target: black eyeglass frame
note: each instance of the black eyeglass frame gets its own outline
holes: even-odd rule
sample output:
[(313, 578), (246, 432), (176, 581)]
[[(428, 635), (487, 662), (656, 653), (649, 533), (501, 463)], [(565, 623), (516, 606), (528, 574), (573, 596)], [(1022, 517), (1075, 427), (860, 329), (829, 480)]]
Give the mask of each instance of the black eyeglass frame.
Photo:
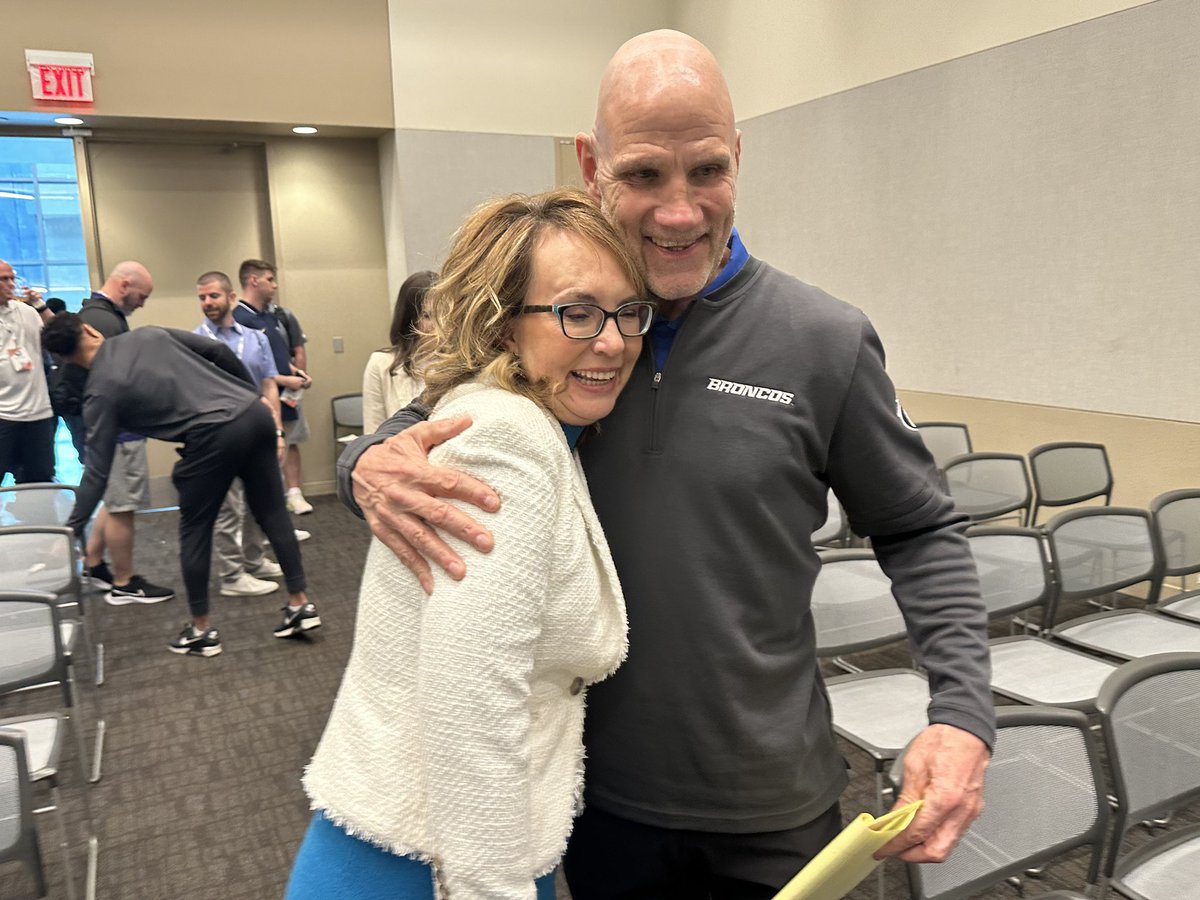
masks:
[[(543, 305), (526, 305), (521, 308), (521, 314), (550, 312), (554, 314), (559, 320), (560, 327), (565, 337), (575, 340), (593, 340), (602, 333), (609, 319), (613, 319), (622, 337), (640, 337), (648, 333), (652, 324), (656, 306), (652, 301), (634, 300), (619, 305), (615, 310), (609, 311), (594, 303), (579, 301), (565, 304)], [(568, 334), (563, 316), (565, 311), (573, 307), (586, 307), (598, 310), (602, 315), (599, 326), (593, 334), (585, 336)], [(641, 330), (633, 334), (628, 334), (622, 330), (619, 315), (631, 306), (643, 306), (649, 308), (649, 314)]]

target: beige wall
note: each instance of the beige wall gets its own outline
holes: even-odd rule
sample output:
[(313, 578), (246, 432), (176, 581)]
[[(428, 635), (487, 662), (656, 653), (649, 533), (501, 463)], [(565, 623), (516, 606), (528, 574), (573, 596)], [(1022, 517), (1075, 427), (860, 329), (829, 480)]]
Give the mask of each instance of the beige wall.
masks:
[(50, 0), (43, 2), (6, 4), (0, 39), (0, 110), (47, 110), (55, 107), (33, 102), (24, 60), (25, 48), (92, 52), (95, 64), (93, 115), (238, 122), (391, 127), (392, 114), (387, 0), (349, 0), (339, 3), (309, 0), (183, 0), (179, 2)]
[(1172, 489), (1200, 487), (1200, 424), (1105, 414), (1077, 410), (902, 390), (902, 402), (913, 421), (956, 421), (968, 424), (975, 450), (1025, 454), (1039, 444), (1057, 441), (1074, 440), (1105, 443), (1114, 475), (1114, 504), (1145, 508), (1156, 495)]
[[(362, 371), (369, 353), (385, 343), (390, 317), (375, 140), (310, 140), (270, 138), (258, 141), (178, 143), (94, 142), (89, 146), (100, 254), (107, 268), (125, 258), (138, 258), (149, 267), (156, 280), (154, 296), (130, 323), (193, 329), (201, 320), (193, 279), (207, 269), (223, 269), (236, 281), (240, 260), (257, 255), (275, 261), (279, 268), (281, 302), (296, 312), (308, 335), (309, 368), (315, 380), (305, 399), (312, 437), (302, 449), (304, 483), (313, 494), (332, 490), (334, 458), (329, 403), (334, 395), (360, 392)], [(167, 477), (176, 457), (168, 444), (150, 442), (155, 506), (168, 496)], [(341, 338), (345, 352), (334, 353), (334, 338)]]
[(396, 128), (570, 136), (590, 125), (600, 73), (615, 48), (633, 34), (671, 24), (674, 4), (668, 0), (610, 0), (604, 3), (586, 3), (576, 0), (523, 0), (518, 4), (479, 0), (389, 0)]
[[(308, 365), (315, 384), (306, 392), (305, 409), (313, 438), (302, 447), (303, 479), (308, 491), (319, 494), (333, 489), (335, 461), (330, 402), (335, 395), (361, 392), (363, 369), (370, 352), (386, 344), (390, 318), (376, 142), (355, 140), (291, 141), (285, 139), (268, 142), (267, 157), (276, 263), (279, 267), (281, 303), (297, 313), (308, 337)], [(341, 338), (345, 352), (334, 352), (334, 338)]]
[(729, 81), (738, 117), (744, 119), (1068, 25), (1148, 2), (1144, 0), (882, 0), (778, 0), (736, 3), (725, 0), (680, 0), (674, 26), (701, 39), (715, 52)]

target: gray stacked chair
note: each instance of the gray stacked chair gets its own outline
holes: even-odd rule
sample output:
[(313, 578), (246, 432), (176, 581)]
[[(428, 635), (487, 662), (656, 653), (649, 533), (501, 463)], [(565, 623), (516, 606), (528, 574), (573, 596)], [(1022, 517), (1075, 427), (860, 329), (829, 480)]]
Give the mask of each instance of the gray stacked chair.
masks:
[[(82, 590), (80, 582), (80, 567), (73, 533), (65, 528), (27, 526), (0, 528), (0, 591), (21, 591), (48, 592), (55, 596), (59, 609), (74, 607), (82, 610)], [(76, 646), (88, 647), (88, 641), (78, 641), (82, 619), (60, 618), (61, 640), (69, 667), (70, 704), (78, 714), (80, 706), (73, 677)], [(94, 688), (89, 693), (94, 708), (95, 738), (90, 781), (100, 780), (106, 724), (100, 709), (99, 691)], [(0, 632), (0, 646), (4, 646), (5, 636)]]
[(38, 898), (47, 895), (47, 887), (37, 832), (34, 822), (32, 793), (24, 737), (16, 733), (0, 730), (0, 862), (19, 861), (25, 865), (34, 881)]
[[(2, 592), (0, 596), (0, 694), (56, 683), (63, 685), (66, 708), (75, 709), (72, 674), (62, 643), (57, 599), (52, 593)], [(0, 730), (21, 735), (25, 740), (29, 775), (33, 784), (44, 782), (49, 786), (64, 842), (69, 845), (69, 832), (66, 826), (59, 788), (60, 761), (66, 718), (57, 712), (0, 719)], [(76, 759), (80, 778), (79, 792), (87, 835), (87, 899), (94, 898), (99, 846), (95, 830), (87, 781), (85, 746), (77, 717), (70, 720), (77, 739)], [(68, 884), (73, 887), (69, 846), (64, 850)]]
[[(17, 527), (65, 527), (76, 501), (76, 486), (53, 483), (29, 483), (0, 488), (0, 528)], [(103, 605), (95, 602), (96, 597), (88, 581), (79, 594), (79, 611), (89, 632), (88, 640), (95, 644), (94, 666), (96, 685), (103, 684), (103, 671), (104, 649), (100, 633), (99, 611)], [(96, 621), (89, 625), (85, 616), (90, 611)], [(92, 601), (86, 609), (83, 603), (85, 596)]]
[(331, 399), (331, 412), (335, 445), (334, 459), (336, 460), (347, 444), (340, 438), (363, 435), (363, 399), (361, 393), (337, 395)]
[[(1077, 711), (1044, 707), (999, 707), (995, 747), (985, 782), (983, 811), (945, 862), (938, 864), (907, 864), (912, 895), (919, 900), (955, 900), (975, 896), (991, 885), (1047, 863), (1069, 851), (1086, 847), (1091, 849), (1086, 887), (1097, 883), (1109, 812), (1098, 753), (1086, 716)], [(899, 793), (903, 773), (903, 756), (891, 767), (892, 778)], [(1060, 891), (1053, 895), (1061, 898), (1085, 896), (1076, 892)]]
[(869, 550), (841, 550), (822, 553), (822, 566), (813, 589), (812, 612), (815, 624), (818, 656), (830, 659), (852, 673), (825, 680), (836, 733), (871, 756), (875, 764), (877, 803), (882, 810), (885, 767), (928, 722), (929, 687), (925, 675), (913, 669), (896, 668), (862, 671), (842, 660), (841, 656), (908, 639), (905, 623), (891, 591), (891, 583)]
[(0, 488), (0, 527), (15, 526), (61, 526), (65, 524), (75, 504), (75, 486), (53, 483), (31, 483)]
[[(995, 693), (1020, 703), (1063, 707), (1093, 712), (1095, 699), (1104, 680), (1116, 668), (1114, 664), (1052, 642), (1040, 636), (1024, 633), (992, 639), (989, 643), (992, 667), (991, 688)], [(1042, 624), (1052, 621), (1055, 607), (1055, 587), (1041, 533), (1036, 529), (990, 526), (974, 526), (966, 533), (979, 574), (982, 596), (991, 619), (1022, 613), (1027, 619), (1030, 611), (1040, 606)]]
[(1006, 453), (971, 453), (955, 457), (948, 461), (942, 471), (945, 484), (958, 509), (976, 523), (1004, 517), (1015, 517), (1020, 525), (1026, 524), (1032, 499), (1032, 492), (1024, 459), (1021, 455)]
[(1041, 507), (1055, 507), (1070, 506), (1100, 497), (1106, 506), (1110, 501), (1114, 482), (1106, 450), (1103, 444), (1082, 442), (1052, 442), (1035, 447), (1028, 455), (1036, 496), (1029, 524), (1036, 524)]
[[(1157, 497), (1151, 503), (1155, 535), (1164, 564), (1164, 577), (1186, 577), (1200, 572), (1200, 489), (1186, 489), (1168, 492)], [(1200, 622), (1200, 590), (1190, 590), (1166, 599), (1161, 597), (1156, 608), (1163, 613), (1192, 622)]]
[[(1060, 602), (1064, 599), (1098, 600), (1141, 582), (1147, 585), (1148, 605), (1152, 607), (1160, 589), (1163, 567), (1147, 511), (1122, 507), (1095, 507), (1070, 510), (1059, 514), (1045, 526)], [(1162, 652), (1200, 652), (1200, 627), (1145, 609), (1124, 609), (1107, 611), (1067, 621), (1051, 629), (1050, 638), (1123, 661)]]
[(831, 488), (827, 493), (827, 517), (824, 523), (813, 532), (812, 539), (813, 546), (833, 548), (846, 546), (850, 535), (849, 524), (840, 503)]
[(1125, 833), (1139, 822), (1159, 817), (1200, 796), (1200, 654), (1162, 654), (1141, 659), (1121, 667), (1105, 684), (1097, 702), (1111, 762), (1118, 807), (1105, 871), (1111, 887), (1123, 896), (1137, 900), (1179, 900), (1200, 895), (1200, 824), (1173, 829), (1126, 854), (1120, 853)]
[(943, 469), (946, 463), (955, 457), (974, 452), (968, 427), (965, 423), (938, 421), (914, 423), (926, 447), (930, 452), (939, 470)]

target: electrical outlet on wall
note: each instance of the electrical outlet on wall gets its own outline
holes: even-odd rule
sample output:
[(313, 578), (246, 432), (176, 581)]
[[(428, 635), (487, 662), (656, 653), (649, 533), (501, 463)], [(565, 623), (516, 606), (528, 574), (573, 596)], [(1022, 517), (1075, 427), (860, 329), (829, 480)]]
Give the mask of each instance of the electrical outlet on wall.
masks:
[(344, 341), (342, 336), (333, 336), (333, 353), (344, 353)]

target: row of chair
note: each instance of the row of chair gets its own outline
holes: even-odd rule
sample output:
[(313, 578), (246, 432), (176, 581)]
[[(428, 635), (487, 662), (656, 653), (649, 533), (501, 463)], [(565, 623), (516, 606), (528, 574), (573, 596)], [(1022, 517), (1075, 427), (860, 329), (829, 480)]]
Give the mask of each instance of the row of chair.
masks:
[[(1117, 668), (1117, 661), (1171, 649), (1200, 651), (1199, 591), (1181, 595), (1167, 602), (1157, 602), (1164, 576), (1200, 573), (1200, 490), (1173, 491), (1156, 499), (1153, 512), (1121, 508), (1090, 508), (1067, 511), (1040, 529), (975, 526), (967, 533), (990, 618), (999, 619), (1041, 608), (1040, 633), (1012, 635), (991, 641), (993, 691), (1013, 701), (1095, 712), (1102, 684)], [(889, 582), (868, 550), (826, 551), (812, 600), (820, 655), (842, 663), (841, 656), (905, 639), (906, 631)], [(853, 672), (827, 680), (836, 731), (875, 759), (877, 793), (882, 808), (884, 770), (910, 739), (924, 727), (929, 684), (917, 669), (890, 669), (865, 672)], [(1053, 626), (1059, 601), (1102, 597), (1143, 581), (1149, 585), (1149, 609), (1122, 609)]]
[[(95, 897), (99, 844), (91, 803), (86, 750), (71, 648), (73, 642), (71, 621), (62, 617), (59, 596), (54, 593), (1, 591), (0, 596), (0, 695), (52, 686), (60, 687), (62, 700), (58, 710), (0, 719), (0, 863), (14, 858), (28, 865), (41, 896), (46, 893), (46, 881), (33, 813), (32, 789), (45, 784), (52, 802), (44, 810), (55, 810), (65, 868), (67, 897), (77, 896), (71, 860), (73, 843), (63, 807), (60, 777), (66, 727), (74, 731), (82, 822), (86, 831), (87, 861), (85, 896), (90, 900)], [(103, 731), (98, 728), (96, 766)], [(9, 529), (0, 529), (0, 545), (8, 535)]]
[(975, 452), (966, 424), (953, 422), (925, 422), (915, 424), (959, 509), (977, 522), (1015, 515), (1021, 524), (1036, 524), (1041, 509), (1069, 506), (1097, 498), (1110, 503), (1114, 482), (1106, 448), (1099, 443), (1061, 441), (1043, 444), (1032, 449), (1026, 458), (1016, 453)]
[[(36, 714), (0, 718), (0, 819), (16, 827), (0, 829), (0, 860), (17, 859), (27, 864), (40, 893), (45, 893), (46, 879), (31, 806), (37, 790), (48, 789), (51, 802), (37, 811), (54, 810), (64, 862), (67, 897), (78, 896), (71, 860), (75, 843), (69, 823), (83, 826), (87, 855), (84, 894), (89, 900), (95, 896), (99, 850), (99, 841), (91, 808), (89, 784), (100, 780), (106, 727), (98, 689), (103, 680), (103, 650), (98, 613), (102, 605), (83, 577), (81, 555), (73, 532), (62, 526), (74, 505), (75, 489), (65, 484), (11, 486), (0, 490), (0, 696), (56, 685), (61, 691), (61, 702)], [(77, 815), (65, 816), (60, 788), (66, 739), (73, 736), (79, 782)], [(90, 717), (95, 740), (89, 760), (86, 722)], [(90, 670), (90, 678), (79, 677), (78, 673)]]
[[(1122, 852), (1125, 837), (1137, 823), (1165, 815), (1200, 795), (1200, 654), (1159, 654), (1125, 664), (1106, 678), (1096, 702), (1113, 777), (1109, 792), (1092, 728), (1083, 712), (1039, 706), (998, 708), (995, 746), (985, 782), (984, 810), (945, 863), (907, 866), (912, 896), (921, 900), (947, 900), (970, 897), (1004, 879), (1013, 880), (1078, 848), (1090, 849), (1085, 888), (1089, 891), (1099, 883), (1101, 896), (1110, 888), (1132, 900), (1175, 900), (1195, 896), (1200, 879), (1200, 824), (1174, 829), (1129, 852)], [(902, 787), (904, 754), (898, 756), (889, 774), (897, 794)], [(1084, 898), (1088, 894), (1056, 890), (1045, 897)], [(1104, 845), (1109, 848), (1100, 879)]]

